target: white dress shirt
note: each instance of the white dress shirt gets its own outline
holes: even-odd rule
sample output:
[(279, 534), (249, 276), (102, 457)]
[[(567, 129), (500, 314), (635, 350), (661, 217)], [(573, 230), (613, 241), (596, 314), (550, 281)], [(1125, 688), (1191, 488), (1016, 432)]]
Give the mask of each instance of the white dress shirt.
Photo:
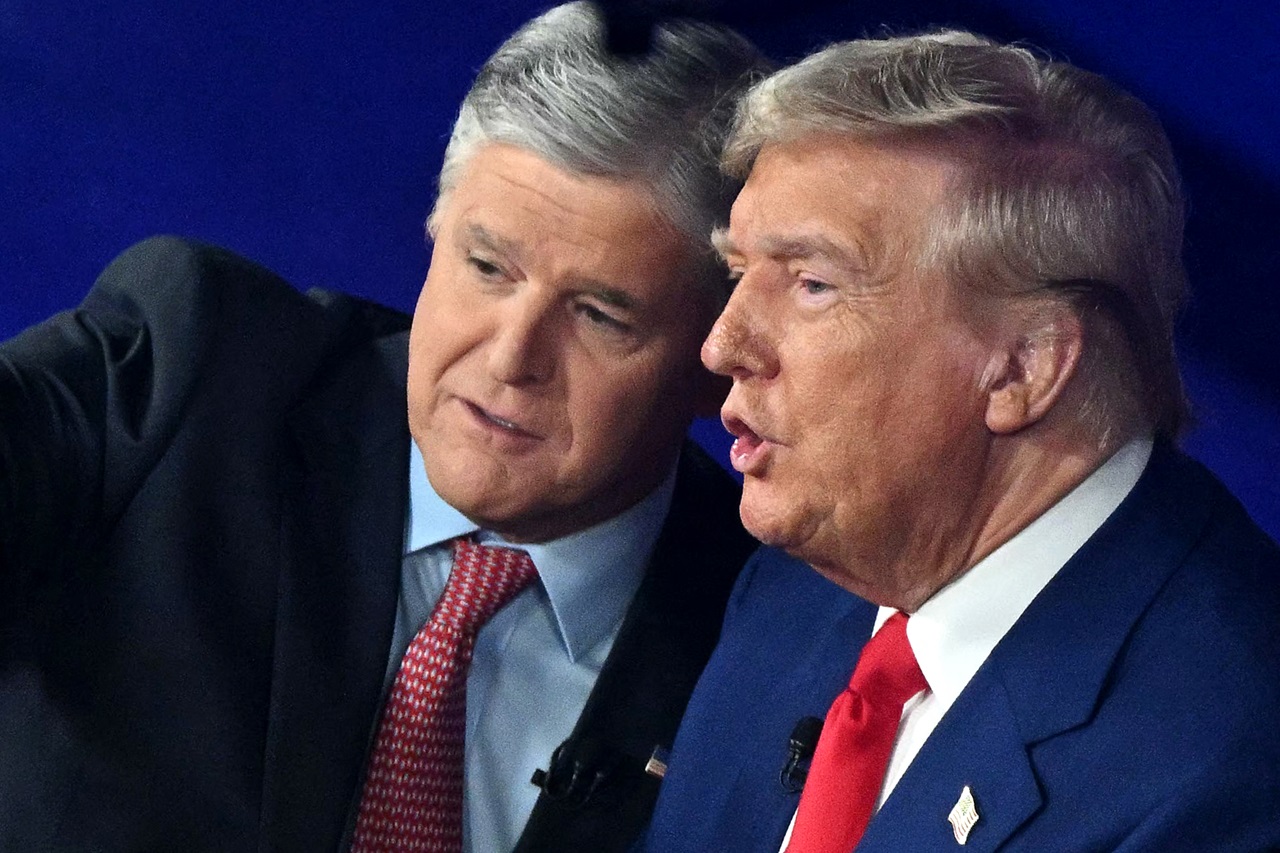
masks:
[[(675, 468), (658, 488), (629, 510), (599, 525), (547, 543), (512, 545), (530, 554), (540, 578), (491, 618), (478, 634), (467, 683), (464, 813), (464, 852), (498, 853), (513, 850), (540, 792), (529, 780), (536, 769), (548, 767), (552, 751), (571, 733), (620, 628), (621, 621), (645, 571), (670, 506), (675, 480)], [(423, 460), (415, 444), (410, 455), (410, 499), (399, 601), (385, 684), (388, 691), (410, 641), (429, 617), (445, 586), (452, 563), (451, 539), (474, 532), (482, 544), (509, 545), (490, 531), (482, 530), (435, 494), (426, 475)]]
[[(929, 687), (906, 702), (876, 809), (885, 802), (925, 742), (988, 656), (1044, 587), (1117, 508), (1137, 482), (1150, 457), (1154, 443), (1148, 439), (1130, 441), (1061, 500), (981, 561), (934, 594), (908, 619), (907, 637)], [(881, 606), (875, 620), (872, 636), (896, 610)], [(781, 850), (786, 850), (792, 830), (789, 826)]]

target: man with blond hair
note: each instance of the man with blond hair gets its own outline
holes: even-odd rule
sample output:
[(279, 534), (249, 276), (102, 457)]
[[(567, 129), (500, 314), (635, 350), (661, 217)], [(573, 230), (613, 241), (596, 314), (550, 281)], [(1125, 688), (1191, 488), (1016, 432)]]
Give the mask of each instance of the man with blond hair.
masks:
[(1174, 448), (1187, 414), (1172, 338), (1186, 288), (1181, 258), (1183, 203), (1170, 146), (1152, 111), (1099, 76), (961, 31), (839, 43), (762, 82), (745, 99), (723, 163), (747, 182), (717, 243), (737, 287), (703, 347), (704, 364), (734, 381), (722, 413), (744, 483), (741, 518), (766, 545), (739, 578), (719, 645), (690, 703), (646, 845), (649, 852), (820, 853), (945, 850), (1080, 851), (1265, 850), (1280, 844), (1280, 552), (1209, 472)]

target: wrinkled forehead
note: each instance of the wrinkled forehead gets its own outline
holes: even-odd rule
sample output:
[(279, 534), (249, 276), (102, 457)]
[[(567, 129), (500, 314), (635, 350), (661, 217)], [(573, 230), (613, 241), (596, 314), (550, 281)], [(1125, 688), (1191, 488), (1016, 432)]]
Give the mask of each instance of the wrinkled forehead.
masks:
[(931, 147), (834, 134), (817, 134), (764, 146), (754, 161), (745, 186), (734, 205), (729, 228), (712, 236), (715, 247), (722, 253), (747, 250), (769, 251), (779, 245), (795, 250), (798, 240), (818, 251), (874, 255), (881, 247), (903, 252), (909, 245), (918, 247), (955, 188), (959, 167), (955, 160)]

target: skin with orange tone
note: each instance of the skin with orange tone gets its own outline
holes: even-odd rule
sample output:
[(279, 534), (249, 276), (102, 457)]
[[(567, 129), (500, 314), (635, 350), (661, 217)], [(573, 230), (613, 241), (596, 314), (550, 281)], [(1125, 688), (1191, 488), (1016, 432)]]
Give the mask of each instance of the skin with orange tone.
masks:
[(673, 465), (691, 416), (718, 406), (717, 381), (699, 365), (698, 348), (715, 314), (704, 284), (692, 280), (694, 247), (658, 214), (649, 191), (638, 183), (574, 175), (516, 147), (490, 142), (475, 152), (439, 209), (430, 270), (417, 303), (411, 334), (408, 396), (411, 433), (422, 452), (431, 484), (445, 500), (477, 523), (515, 542), (541, 542), (589, 527), (628, 508), (657, 486)]
[(733, 210), (730, 227), (715, 240), (738, 284), (702, 349), (707, 367), (734, 380), (721, 417), (737, 438), (730, 458), (745, 478), (741, 515), (753, 535), (806, 561), (827, 578), (876, 603), (910, 612), (1048, 508), (1106, 458), (1053, 409), (1066, 393), (1083, 345), (1080, 325), (1067, 311), (1030, 311), (951, 285), (943, 271), (921, 264), (930, 214), (946, 196), (957, 167), (925, 148), (820, 135), (764, 147)]

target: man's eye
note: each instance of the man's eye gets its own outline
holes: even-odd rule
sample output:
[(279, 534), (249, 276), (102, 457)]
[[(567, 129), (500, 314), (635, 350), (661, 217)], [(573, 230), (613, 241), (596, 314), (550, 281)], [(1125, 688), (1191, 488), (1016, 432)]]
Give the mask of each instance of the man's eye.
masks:
[(801, 279), (800, 284), (809, 295), (821, 295), (827, 293), (833, 289), (831, 285), (821, 281), (810, 279)]
[(610, 315), (589, 303), (579, 303), (578, 312), (593, 324), (614, 332), (630, 332), (630, 325)]
[(502, 274), (502, 269), (496, 264), (482, 257), (470, 253), (467, 257), (467, 263), (481, 276), (487, 278), (496, 278)]

